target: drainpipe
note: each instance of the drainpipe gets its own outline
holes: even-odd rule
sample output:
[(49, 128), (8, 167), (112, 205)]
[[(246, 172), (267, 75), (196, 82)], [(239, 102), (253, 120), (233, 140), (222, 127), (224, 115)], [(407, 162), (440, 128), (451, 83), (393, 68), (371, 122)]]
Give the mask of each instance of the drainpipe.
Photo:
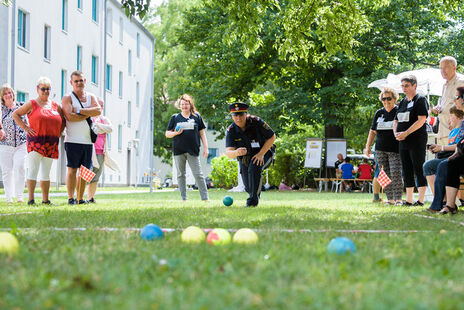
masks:
[[(154, 123), (154, 104), (153, 106), (154, 100), (154, 67), (155, 56), (154, 53), (154, 44), (156, 44), (154, 40), (153, 41), (152, 55), (151, 78), (151, 84), (152, 94), (150, 103), (150, 107), (151, 115), (150, 114), (151, 122), (150, 139), (151, 143), (150, 154), (150, 174), (151, 172), (150, 181), (150, 194), (153, 193), (153, 187), (154, 159), (153, 153), (154, 145), (153, 137)], [(161, 182), (163, 181), (160, 178)]]
[(16, 38), (16, 0), (12, 0), (12, 12), (11, 33), (11, 79), (10, 84), (13, 89), (15, 88), (15, 50), (16, 44), (15, 46)]

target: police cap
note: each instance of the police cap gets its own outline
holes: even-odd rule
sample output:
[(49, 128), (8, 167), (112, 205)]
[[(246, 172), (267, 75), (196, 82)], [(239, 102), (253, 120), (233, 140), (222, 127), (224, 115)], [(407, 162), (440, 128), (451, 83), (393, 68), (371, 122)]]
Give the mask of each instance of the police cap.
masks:
[(232, 116), (233, 115), (238, 115), (242, 113), (246, 113), (248, 109), (249, 105), (245, 104), (246, 103), (236, 102), (238, 103), (233, 103), (229, 105), (229, 110)]

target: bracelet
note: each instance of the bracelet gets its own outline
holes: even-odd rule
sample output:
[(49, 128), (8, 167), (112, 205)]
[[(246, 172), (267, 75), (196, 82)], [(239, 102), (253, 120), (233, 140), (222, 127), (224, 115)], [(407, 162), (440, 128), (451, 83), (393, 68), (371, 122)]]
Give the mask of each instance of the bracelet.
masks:
[(82, 109), (78, 108), (77, 107), (76, 114), (80, 114), (80, 110)]
[(409, 131), (407, 130), (405, 131), (407, 135), (409, 135)]

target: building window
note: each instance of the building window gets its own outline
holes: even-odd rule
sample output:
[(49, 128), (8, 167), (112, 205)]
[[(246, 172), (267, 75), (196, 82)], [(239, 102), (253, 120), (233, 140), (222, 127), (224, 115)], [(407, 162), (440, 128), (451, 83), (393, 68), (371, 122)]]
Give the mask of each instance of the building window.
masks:
[(98, 17), (99, 3), (98, 5), (99, 0), (92, 0), (92, 20), (97, 23), (98, 23)]
[(112, 15), (112, 9), (110, 8), (107, 9), (106, 22), (106, 32), (111, 36), (112, 36), (112, 32), (113, 28), (112, 21), (113, 20)]
[(62, 0), (62, 29), (63, 31), (67, 31), (68, 29), (68, 0)]
[(82, 71), (82, 46), (78, 45), (77, 46), (77, 67), (76, 65), (77, 70)]
[[(139, 156), (139, 152), (140, 144), (139, 142), (136, 149), (136, 156)], [(140, 131), (136, 130), (136, 136), (135, 136), (138, 141), (140, 137), (139, 136), (139, 132)]]
[(83, 8), (83, 0), (77, 0), (77, 8), (80, 10), (84, 9)]
[(122, 125), (118, 125), (118, 151), (122, 151)]
[(26, 102), (28, 98), (27, 94), (23, 92), (17, 91), (16, 101), (17, 100), (19, 102), (25, 103)]
[(106, 136), (107, 145), (107, 149), (110, 150), (111, 150), (111, 134), (108, 133)]
[(132, 74), (132, 53), (130, 49), (128, 51), (128, 75), (131, 76)]
[(119, 19), (119, 42), (122, 43), (123, 43), (123, 32), (124, 28), (123, 19), (121, 16)]
[(28, 49), (29, 47), (29, 14), (21, 10), (18, 10), (18, 45), (23, 48)]
[(219, 152), (218, 148), (210, 148), (208, 149), (209, 153), (207, 159), (207, 164), (211, 164), (211, 160), (216, 157), (218, 157), (218, 152)]
[(139, 107), (140, 94), (139, 87), (140, 89), (139, 85), (139, 82), (136, 82), (136, 107)]
[(51, 44), (51, 30), (50, 26), (45, 25), (44, 28), (44, 57), (46, 60), (50, 60)]
[(123, 95), (123, 72), (121, 71), (119, 71), (119, 87), (118, 94), (121, 99)]
[(66, 79), (67, 74), (66, 70), (61, 70), (61, 98), (63, 98), (67, 91), (67, 77)]
[(95, 84), (98, 84), (98, 57), (93, 55), (92, 54), (91, 71), (91, 82)]
[(140, 35), (141, 34), (137, 33), (137, 38), (136, 36), (137, 40), (137, 48), (136, 53), (137, 51), (137, 56), (139, 59), (140, 55)]
[(129, 129), (131, 126), (131, 103), (129, 100), (128, 105), (128, 114), (127, 118), (128, 117), (127, 121)]
[(106, 66), (106, 90), (111, 91), (112, 89), (112, 66), (108, 64)]

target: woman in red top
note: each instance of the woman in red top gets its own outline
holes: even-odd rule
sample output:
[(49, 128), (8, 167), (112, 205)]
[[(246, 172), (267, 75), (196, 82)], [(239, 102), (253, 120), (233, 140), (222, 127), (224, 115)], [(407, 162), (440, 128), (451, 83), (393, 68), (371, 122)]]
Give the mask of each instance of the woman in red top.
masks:
[[(40, 77), (37, 83), (38, 98), (28, 102), (14, 112), (12, 116), (15, 121), (27, 134), (27, 152), (28, 150), (27, 163), (28, 168), (27, 177), (27, 184), (29, 196), (28, 205), (35, 205), (34, 192), (36, 185), (37, 176), (40, 166), (40, 185), (42, 190), (43, 204), (51, 205), (49, 198), (50, 176), (49, 178), (52, 160), (58, 158), (59, 152), (58, 150), (59, 140), (65, 124), (61, 108), (57, 103), (50, 100), (49, 97), (51, 89), (51, 80), (45, 77)], [(21, 120), (21, 116), (28, 114), (29, 125)]]

